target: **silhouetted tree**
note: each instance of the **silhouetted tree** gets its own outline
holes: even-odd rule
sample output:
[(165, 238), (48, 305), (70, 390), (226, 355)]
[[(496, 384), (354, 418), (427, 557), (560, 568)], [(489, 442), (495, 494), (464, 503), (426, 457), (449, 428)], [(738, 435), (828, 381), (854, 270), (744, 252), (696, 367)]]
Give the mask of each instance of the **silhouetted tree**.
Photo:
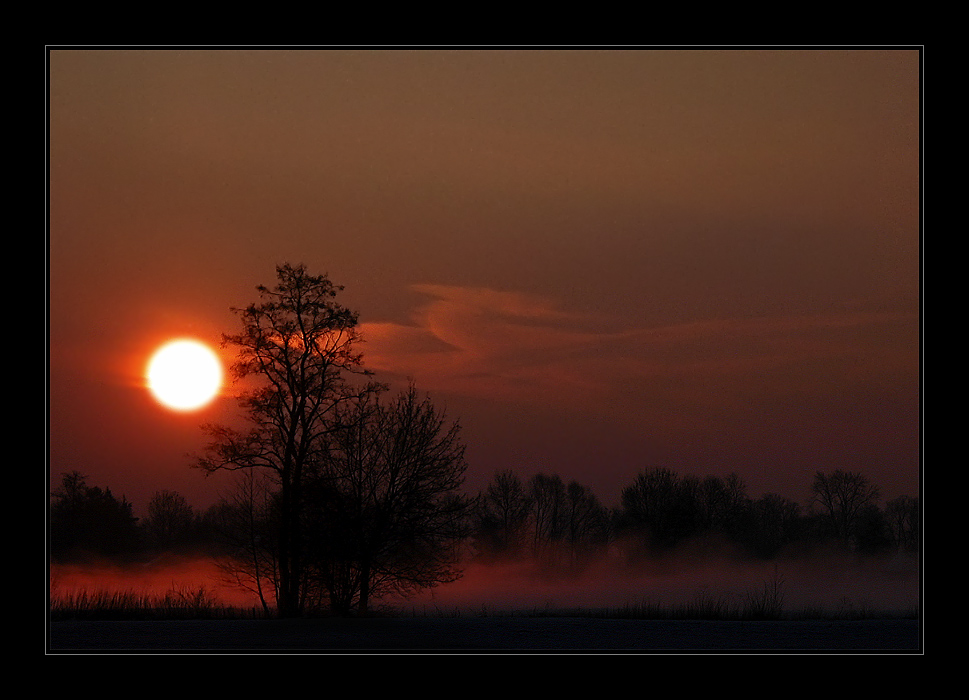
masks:
[(322, 438), (335, 427), (332, 419), (337, 408), (361, 391), (347, 380), (351, 374), (369, 374), (362, 369), (362, 356), (356, 351), (358, 315), (333, 300), (341, 289), (324, 276), (309, 275), (303, 266), (284, 265), (276, 267), (277, 283), (272, 289), (259, 285), (260, 302), (234, 311), (241, 317), (242, 329), (238, 335), (223, 335), (223, 345), (236, 347), (239, 355), (232, 369), (236, 379), (253, 382), (240, 394), (240, 404), (249, 423), (247, 432), (216, 424), (205, 427), (210, 439), (205, 454), (195, 465), (208, 473), (220, 470), (261, 470), (273, 475), (278, 490), (276, 546), (278, 573), (277, 610), (281, 618), (302, 614), (305, 600), (305, 572), (304, 491), (310, 464), (318, 461)]
[(566, 487), (565, 537), (574, 560), (593, 551), (607, 542), (609, 533), (609, 519), (607, 510), (590, 489), (573, 480)]
[(532, 505), (532, 544), (533, 552), (546, 558), (554, 557), (558, 550), (552, 546), (562, 541), (566, 533), (567, 498), (565, 485), (559, 475), (534, 474), (528, 483), (529, 499)]
[(367, 613), (371, 599), (392, 592), (404, 595), (459, 578), (459, 544), (468, 533), (471, 501), (458, 493), (466, 467), (458, 422), (449, 423), (427, 398), (420, 398), (413, 385), (386, 404), (375, 391), (339, 408), (338, 428), (326, 435), (307, 513), (312, 523), (312, 569), (330, 591), (332, 604), (341, 613), (354, 603), (360, 613)]
[(920, 499), (902, 495), (888, 502), (885, 508), (885, 522), (889, 537), (896, 548), (909, 551), (916, 551), (920, 550), (921, 524)]
[(226, 583), (254, 593), (267, 614), (278, 597), (281, 583), (278, 559), (278, 501), (272, 484), (263, 473), (248, 470), (240, 473), (233, 489), (206, 513), (206, 519), (218, 537), (216, 561)]
[(476, 512), (477, 522), (477, 546), (485, 555), (514, 556), (519, 554), (523, 545), (531, 507), (531, 500), (520, 478), (509, 469), (497, 473), (478, 499)]
[(197, 531), (195, 512), (182, 495), (170, 490), (162, 490), (154, 493), (148, 504), (148, 515), (142, 524), (144, 529), (146, 542), (149, 546), (157, 550), (184, 548), (192, 543)]
[(131, 505), (123, 496), (119, 502), (108, 489), (88, 486), (84, 475), (77, 471), (63, 474), (60, 488), (53, 491), (50, 508), (49, 536), (50, 554), (53, 559), (63, 561), (93, 556), (119, 560), (127, 559), (139, 554), (141, 545), (136, 519), (133, 515)]
[(769, 493), (752, 502), (742, 525), (742, 531), (739, 537), (743, 544), (756, 555), (765, 558), (773, 557), (786, 546), (797, 540), (801, 532), (801, 512), (798, 503), (777, 494)]
[(628, 532), (637, 533), (646, 549), (666, 550), (698, 532), (700, 516), (699, 497), (700, 481), (693, 477), (681, 478), (668, 468), (652, 468), (639, 473), (633, 484), (623, 489), (621, 495), (621, 526)]
[(856, 538), (859, 519), (864, 509), (876, 502), (879, 494), (878, 489), (863, 475), (842, 470), (836, 470), (828, 474), (819, 471), (815, 475), (812, 487), (814, 502), (819, 508), (827, 524), (836, 537), (846, 544), (850, 544)]
[(863, 553), (874, 554), (888, 551), (892, 546), (891, 537), (884, 514), (878, 506), (872, 503), (862, 508), (858, 514), (854, 528), (854, 542), (856, 550)]
[(734, 472), (725, 477), (711, 476), (706, 477), (700, 482), (697, 493), (699, 512), (698, 529), (721, 533), (733, 537), (738, 536), (738, 529), (750, 504), (746, 492), (746, 487), (742, 479)]

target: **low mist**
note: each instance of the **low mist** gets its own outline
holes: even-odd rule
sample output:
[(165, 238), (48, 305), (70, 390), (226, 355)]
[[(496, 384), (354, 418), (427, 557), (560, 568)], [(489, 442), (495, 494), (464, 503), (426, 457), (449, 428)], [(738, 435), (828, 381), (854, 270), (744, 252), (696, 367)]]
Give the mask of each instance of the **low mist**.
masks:
[[(785, 613), (811, 610), (829, 613), (876, 612), (899, 613), (918, 609), (920, 576), (918, 556), (903, 554), (867, 558), (840, 554), (751, 562), (722, 557), (682, 553), (635, 564), (605, 557), (571, 568), (545, 566), (534, 559), (467, 564), (461, 579), (429, 589), (411, 598), (385, 598), (381, 603), (404, 614), (494, 614), (580, 608), (584, 610), (615, 610), (647, 604), (665, 607), (716, 599), (730, 606), (743, 606), (745, 600), (768, 585), (779, 584)], [(220, 604), (231, 607), (256, 607), (259, 603), (255, 595), (223, 582), (216, 562), (210, 558), (163, 557), (147, 564), (124, 567), (113, 565), (51, 565), (51, 598), (62, 598), (77, 594), (122, 593), (151, 597), (177, 592), (193, 593), (202, 589)]]
[(689, 557), (664, 559), (635, 566), (603, 559), (585, 566), (581, 572), (563, 573), (545, 568), (533, 561), (469, 565), (461, 580), (434, 588), (406, 602), (415, 610), (490, 612), (571, 608), (594, 609), (614, 609), (647, 603), (662, 606), (686, 605), (699, 599), (718, 598), (730, 605), (742, 605), (748, 595), (763, 590), (765, 584), (779, 583), (785, 610), (818, 609), (828, 612), (859, 610), (899, 611), (916, 609), (919, 602), (918, 560), (914, 557), (902, 556), (890, 559), (854, 560), (835, 558), (748, 563), (725, 560), (696, 560)]
[(107, 594), (131, 594), (146, 598), (160, 597), (172, 592), (189, 594), (203, 590), (220, 604), (229, 607), (252, 607), (259, 604), (258, 597), (240, 588), (226, 584), (216, 561), (207, 557), (172, 556), (161, 556), (152, 562), (124, 566), (110, 563), (61, 564), (50, 563), (50, 594), (52, 599), (60, 599), (80, 595)]

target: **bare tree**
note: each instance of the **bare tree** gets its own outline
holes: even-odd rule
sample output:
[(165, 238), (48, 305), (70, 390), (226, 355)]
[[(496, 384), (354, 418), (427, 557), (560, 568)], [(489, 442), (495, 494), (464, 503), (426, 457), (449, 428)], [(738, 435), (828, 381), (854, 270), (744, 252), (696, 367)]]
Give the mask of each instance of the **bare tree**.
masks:
[(340, 410), (339, 429), (326, 436), (325, 457), (320, 463), (311, 515), (314, 519), (318, 556), (313, 565), (337, 596), (340, 607), (355, 604), (360, 613), (366, 613), (372, 599), (393, 591), (404, 595), (459, 578), (459, 544), (469, 532), (467, 518), (471, 502), (458, 493), (466, 467), (458, 422), (451, 423), (411, 386), (389, 402), (383, 403), (376, 392), (363, 396)]
[(509, 555), (513, 556), (519, 553), (523, 544), (532, 502), (520, 478), (510, 470), (503, 470), (496, 473), (484, 492), (479, 496), (477, 509), (479, 546), (485, 554)]
[(919, 499), (904, 495), (887, 502), (885, 509), (885, 518), (888, 531), (894, 545), (900, 549), (911, 550), (919, 550), (921, 530), (921, 516)]
[(211, 509), (209, 516), (219, 537), (220, 555), (215, 559), (226, 583), (248, 591), (257, 596), (264, 611), (268, 612), (278, 597), (280, 582), (276, 538), (274, 534), (276, 515), (276, 502), (272, 485), (263, 474), (248, 470), (240, 473), (234, 488)]
[(786, 545), (790, 543), (797, 537), (800, 520), (800, 506), (796, 502), (777, 494), (767, 493), (750, 504), (750, 512), (749, 529), (743, 535), (744, 541), (757, 554), (764, 557), (774, 556)]
[(573, 560), (594, 549), (595, 545), (602, 545), (607, 538), (608, 511), (590, 489), (573, 480), (566, 486), (566, 510), (565, 517), (566, 537)]
[(235, 311), (242, 319), (241, 333), (223, 336), (223, 344), (237, 348), (238, 358), (232, 369), (236, 380), (251, 380), (252, 386), (242, 391), (239, 401), (250, 429), (243, 431), (220, 425), (204, 426), (211, 440), (196, 466), (209, 473), (219, 470), (260, 470), (272, 475), (278, 489), (278, 527), (276, 535), (279, 580), (276, 609), (281, 617), (298, 616), (305, 603), (303, 492), (310, 464), (319, 459), (320, 440), (333, 428), (332, 417), (339, 406), (361, 391), (347, 380), (349, 374), (364, 373), (361, 356), (357, 351), (357, 315), (333, 300), (341, 289), (324, 276), (309, 275), (304, 267), (285, 265), (276, 267), (277, 283), (273, 288), (257, 287), (261, 302)]
[(846, 543), (850, 542), (855, 535), (855, 529), (861, 515), (866, 507), (875, 504), (879, 495), (878, 489), (863, 475), (842, 470), (836, 470), (828, 474), (819, 471), (815, 475), (812, 489), (814, 501), (820, 508), (823, 515), (837, 536)]
[(696, 533), (700, 516), (699, 498), (700, 482), (697, 478), (689, 476), (681, 478), (670, 469), (657, 467), (648, 469), (638, 474), (633, 484), (623, 489), (621, 496), (621, 519), (623, 526), (642, 537), (645, 547), (662, 549), (674, 546), (683, 539)]
[(698, 494), (701, 528), (734, 535), (731, 529), (736, 527), (749, 504), (743, 480), (734, 472), (725, 477), (709, 476), (700, 481)]
[(529, 497), (532, 503), (532, 544), (534, 553), (541, 555), (551, 555), (555, 553), (553, 545), (562, 541), (566, 533), (567, 498), (565, 485), (559, 475), (534, 474), (528, 483)]
[(192, 534), (192, 530), (195, 523), (195, 512), (182, 495), (170, 490), (162, 490), (154, 493), (148, 504), (148, 515), (143, 524), (149, 545), (159, 549), (176, 548), (187, 543)]

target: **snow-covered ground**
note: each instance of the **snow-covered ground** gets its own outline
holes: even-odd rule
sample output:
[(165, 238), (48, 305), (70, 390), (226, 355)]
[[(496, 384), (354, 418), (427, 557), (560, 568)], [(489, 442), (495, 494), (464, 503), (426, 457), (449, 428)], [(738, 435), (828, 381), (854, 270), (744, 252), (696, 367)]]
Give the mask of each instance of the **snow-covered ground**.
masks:
[(115, 622), (65, 621), (50, 623), (49, 652), (91, 651), (106, 652), (152, 651), (161, 653), (223, 650), (227, 652), (394, 652), (590, 652), (806, 652), (920, 652), (921, 644), (918, 620), (799, 621), (751, 622), (659, 621), (582, 618), (507, 617), (328, 619), (304, 620), (240, 620), (152, 622), (119, 621)]

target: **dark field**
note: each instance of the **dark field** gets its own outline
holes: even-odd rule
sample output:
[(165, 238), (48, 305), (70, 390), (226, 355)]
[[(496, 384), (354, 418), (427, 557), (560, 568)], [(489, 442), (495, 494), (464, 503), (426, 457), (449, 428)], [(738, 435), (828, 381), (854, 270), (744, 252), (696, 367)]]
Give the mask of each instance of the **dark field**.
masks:
[(780, 652), (921, 652), (920, 621), (912, 619), (871, 620), (741, 621), (644, 620), (520, 617), (402, 618), (287, 620), (106, 621), (59, 621), (49, 624), (49, 653), (94, 652), (106, 653), (253, 652), (445, 653), (598, 652)]

